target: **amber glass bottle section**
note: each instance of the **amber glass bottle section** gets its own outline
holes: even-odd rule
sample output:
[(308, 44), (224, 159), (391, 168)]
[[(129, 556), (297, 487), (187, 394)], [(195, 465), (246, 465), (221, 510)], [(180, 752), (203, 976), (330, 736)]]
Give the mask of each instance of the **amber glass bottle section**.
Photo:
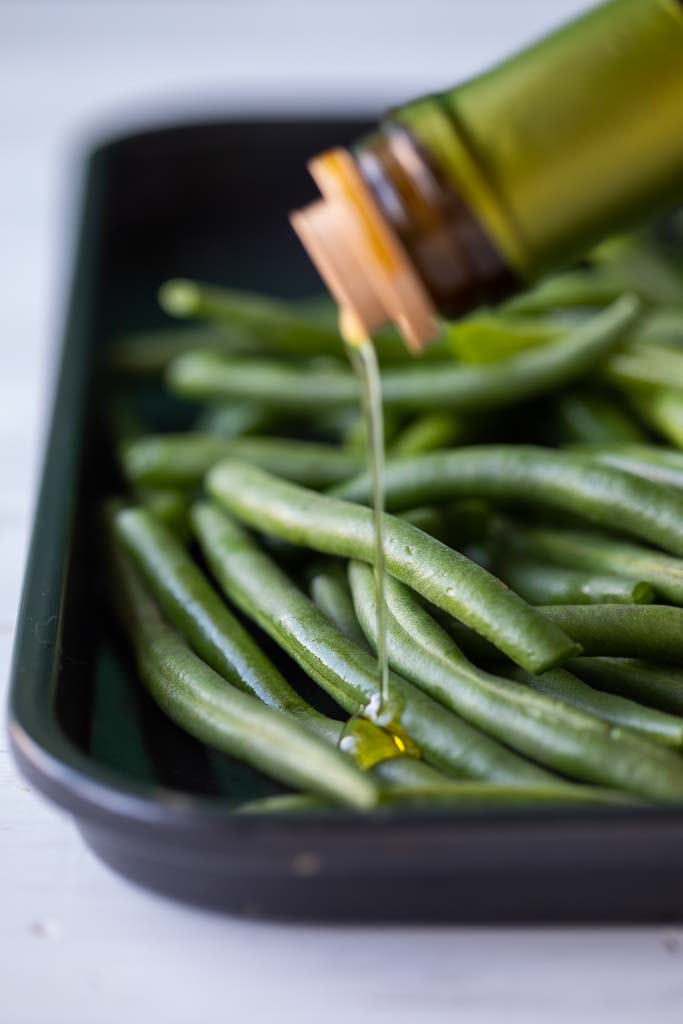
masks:
[(431, 162), (407, 129), (389, 125), (385, 131), (367, 139), (355, 154), (358, 167), (384, 217), (396, 235), (439, 312), (446, 317), (455, 317), (485, 302), (498, 301), (515, 290), (520, 284), (471, 208)]

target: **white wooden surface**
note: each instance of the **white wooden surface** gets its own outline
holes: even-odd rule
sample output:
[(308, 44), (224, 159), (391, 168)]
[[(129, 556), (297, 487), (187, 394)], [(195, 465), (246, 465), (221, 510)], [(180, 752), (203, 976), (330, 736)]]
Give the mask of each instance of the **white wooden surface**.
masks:
[[(683, 931), (657, 928), (606, 929), (312, 928), (240, 923), (180, 907), (134, 889), (105, 870), (83, 847), (70, 822), (37, 798), (15, 772), (0, 735), (0, 1023), (7, 1024), (128, 1024), (157, 1019), (172, 1024), (234, 1019), (238, 1013), (253, 1024), (275, 1021), (509, 1022), (677, 1022), (683, 1014)], [(41, 432), (67, 264), (68, 230), (73, 181), (72, 142), (92, 130), (186, 111), (267, 109), (295, 104), (374, 106), (441, 84), (471, 71), (557, 18), (587, 5), (577, 0), (420, 0), (416, 2), (229, 2), (6, 2), (0, 1), (0, 481), (0, 688), (5, 684), (36, 475)]]

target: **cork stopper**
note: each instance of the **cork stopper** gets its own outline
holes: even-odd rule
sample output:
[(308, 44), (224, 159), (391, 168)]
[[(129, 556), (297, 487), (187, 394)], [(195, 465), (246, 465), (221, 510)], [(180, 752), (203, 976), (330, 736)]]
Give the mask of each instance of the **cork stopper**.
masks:
[(309, 169), (322, 194), (322, 198), (291, 214), (290, 221), (330, 291), (342, 310), (348, 311), (368, 336), (388, 322), (394, 323), (411, 349), (419, 353), (437, 334), (436, 310), (426, 290), (399, 241), (383, 216), (349, 152), (334, 148), (309, 162)]

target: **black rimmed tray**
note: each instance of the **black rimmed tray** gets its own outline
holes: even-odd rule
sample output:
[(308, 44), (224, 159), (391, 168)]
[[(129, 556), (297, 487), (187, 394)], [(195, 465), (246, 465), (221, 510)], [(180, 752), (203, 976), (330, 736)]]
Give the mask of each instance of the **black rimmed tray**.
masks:
[[(15, 645), (9, 716), (12, 748), (19, 765), (34, 786), (74, 816), (86, 842), (103, 861), (139, 885), (227, 912), (293, 919), (467, 921), (678, 920), (683, 912), (683, 810), (620, 809), (422, 815), (405, 813), (277, 819), (235, 817), (234, 803), (276, 791), (266, 778), (186, 737), (154, 708), (142, 692), (109, 624), (98, 571), (94, 525), (99, 500), (112, 490), (115, 472), (101, 434), (100, 411), (111, 384), (104, 357), (108, 340), (125, 330), (162, 323), (155, 301), (156, 287), (169, 276), (191, 276), (289, 297), (316, 291), (318, 282), (288, 224), (286, 212), (312, 196), (304, 161), (323, 148), (353, 139), (368, 126), (350, 121), (262, 121), (180, 126), (125, 136), (95, 149), (87, 161), (78, 246), (53, 412)], [(141, 389), (139, 399), (162, 425), (181, 424), (188, 411)]]

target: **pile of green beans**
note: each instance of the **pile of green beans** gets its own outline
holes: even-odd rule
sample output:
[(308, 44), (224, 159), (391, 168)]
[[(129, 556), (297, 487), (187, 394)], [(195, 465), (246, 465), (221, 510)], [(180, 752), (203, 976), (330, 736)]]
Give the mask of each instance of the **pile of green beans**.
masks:
[[(586, 373), (618, 345), (626, 330), (635, 323), (640, 308), (636, 297), (626, 294), (586, 322), (569, 331), (555, 343), (520, 352), (503, 361), (481, 366), (447, 363), (428, 363), (388, 369), (383, 373), (382, 390), (385, 406), (406, 412), (437, 408), (457, 412), (508, 405), (566, 383)], [(165, 380), (172, 391), (186, 398), (204, 400), (250, 399), (295, 412), (300, 407), (324, 409), (336, 405), (358, 405), (361, 387), (351, 370), (337, 366), (322, 369), (262, 359), (250, 360), (223, 356), (213, 351), (187, 353), (177, 358), (168, 368)]]
[(358, 382), (342, 347), (331, 303), (278, 300), (187, 280), (170, 281), (159, 292), (163, 312), (184, 323), (114, 339), (109, 354), (117, 391), (106, 422), (124, 493), (105, 517), (107, 588), (134, 655), (141, 683), (162, 711), (197, 740), (264, 772), (288, 792), (235, 807), (249, 815), (334, 813), (336, 808), (393, 813), (428, 807), (447, 813), (521, 806), (613, 808), (683, 801), (683, 245), (645, 231), (602, 246), (583, 263), (494, 310), (481, 310), (456, 323), (445, 323), (423, 361), (410, 358), (396, 332), (382, 330), (376, 339), (386, 423), (385, 532), (386, 649), (390, 668), (388, 697), (383, 700), (377, 663), (378, 615), (371, 488)]

